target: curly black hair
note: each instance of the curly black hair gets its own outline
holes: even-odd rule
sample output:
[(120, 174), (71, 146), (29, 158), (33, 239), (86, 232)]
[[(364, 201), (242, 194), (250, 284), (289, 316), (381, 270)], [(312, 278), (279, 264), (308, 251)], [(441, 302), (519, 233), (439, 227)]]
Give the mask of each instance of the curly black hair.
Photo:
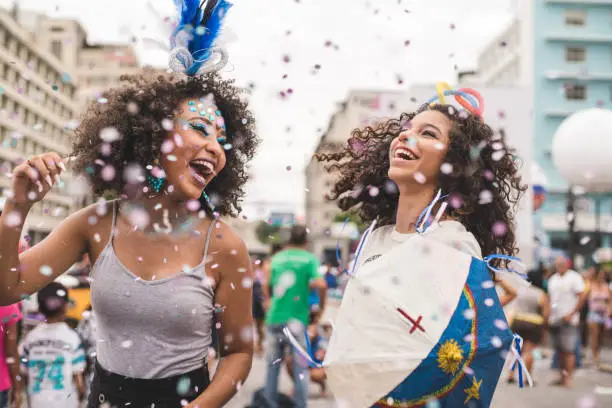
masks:
[[(462, 223), (475, 237), (485, 255), (492, 254), (515, 255), (518, 251), (513, 223), (514, 211), (521, 195), (527, 188), (521, 183), (514, 151), (507, 146), (504, 140), (479, 118), (465, 111), (459, 111), (450, 105), (424, 105), (414, 113), (404, 113), (398, 118), (390, 119), (371, 127), (353, 130), (347, 145), (340, 152), (316, 154), (316, 159), (328, 163), (326, 169), (340, 174), (328, 198), (336, 201), (342, 211), (354, 211), (363, 221), (370, 222), (377, 218), (379, 227), (395, 223), (399, 194), (397, 188), (387, 175), (390, 166), (389, 151), (392, 140), (401, 133), (416, 114), (426, 110), (435, 110), (442, 113), (453, 122), (445, 162), (452, 166), (452, 172), (440, 172), (438, 186), (449, 198), (448, 216)], [(495, 223), (504, 223), (505, 233), (493, 233)]]
[[(222, 113), (226, 125), (227, 141), (233, 147), (226, 151), (227, 164), (207, 187), (206, 191), (215, 204), (215, 211), (221, 215), (236, 216), (241, 210), (240, 202), (244, 194), (244, 186), (248, 178), (246, 164), (253, 156), (259, 141), (255, 133), (255, 121), (243, 97), (243, 91), (236, 87), (233, 80), (224, 80), (216, 72), (194, 77), (144, 67), (141, 73), (133, 75), (122, 75), (120, 87), (106, 91), (87, 107), (75, 132), (76, 138), (73, 145), (74, 171), (86, 173), (96, 196), (118, 197), (126, 193), (127, 181), (122, 177), (127, 166), (136, 164), (144, 168), (160, 158), (161, 147), (168, 134), (161, 123), (165, 120), (174, 120), (183, 102), (190, 98), (201, 97), (212, 92), (217, 106)], [(118, 140), (110, 142), (110, 152), (104, 150), (105, 141), (100, 137), (101, 132), (109, 127), (117, 130), (120, 136)], [(102, 168), (111, 165), (116, 175), (110, 181), (102, 177)], [(208, 207), (201, 198), (204, 209)]]

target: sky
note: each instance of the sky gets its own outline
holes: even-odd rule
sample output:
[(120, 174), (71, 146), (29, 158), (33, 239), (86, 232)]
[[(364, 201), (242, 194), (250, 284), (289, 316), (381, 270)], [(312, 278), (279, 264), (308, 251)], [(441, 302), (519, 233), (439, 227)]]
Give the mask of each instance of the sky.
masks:
[[(225, 23), (227, 28), (229, 63), (222, 71), (223, 77), (234, 78), (240, 86), (254, 85), (249, 101), (256, 117), (258, 134), (263, 141), (251, 167), (253, 178), (248, 187), (244, 214), (252, 219), (267, 216), (270, 210), (290, 211), (302, 214), (305, 195), (304, 170), (330, 117), (351, 89), (403, 90), (416, 83), (456, 82), (455, 64), (460, 70), (474, 68), (478, 51), (503, 29), (511, 17), (511, 0), (235, 0)], [(84, 25), (91, 43), (129, 43), (133, 36), (168, 40), (157, 16), (174, 16), (173, 0), (17, 0), (21, 8), (43, 12), (52, 17), (76, 18)], [(167, 66), (167, 51), (153, 46), (151, 41), (138, 41), (137, 49), (141, 62), (162, 67)], [(289, 98), (280, 98), (279, 93), (290, 88), (293, 92)], [(0, 0), (0, 6), (9, 7), (14, 0)], [(337, 47), (324, 46), (329, 41)], [(398, 83), (398, 76), (403, 77), (403, 84)], [(311, 74), (316, 64), (321, 67)]]

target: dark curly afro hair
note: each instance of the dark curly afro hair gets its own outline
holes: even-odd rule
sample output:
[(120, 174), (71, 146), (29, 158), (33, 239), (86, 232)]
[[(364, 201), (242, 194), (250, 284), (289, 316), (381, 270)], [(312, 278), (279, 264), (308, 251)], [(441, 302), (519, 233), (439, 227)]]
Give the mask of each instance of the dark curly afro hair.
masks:
[[(315, 157), (320, 161), (328, 163), (327, 170), (340, 174), (328, 199), (335, 200), (343, 211), (354, 211), (366, 223), (378, 219), (379, 226), (395, 223), (399, 194), (395, 185), (388, 177), (390, 143), (400, 134), (415, 115), (425, 110), (435, 110), (441, 112), (453, 122), (445, 163), (451, 163), (453, 171), (448, 174), (440, 171), (438, 188), (449, 195), (449, 205), (446, 215), (460, 222), (476, 237), (484, 255), (493, 254), (515, 255), (518, 250), (516, 243), (513, 219), (517, 202), (526, 188), (522, 185), (515, 156), (503, 139), (478, 118), (464, 111), (460, 111), (449, 105), (424, 105), (415, 113), (403, 114), (397, 119), (390, 119), (375, 126), (353, 131), (347, 145), (340, 152), (319, 154)], [(493, 234), (495, 223), (503, 223), (507, 230), (502, 234)], [(490, 192), (490, 200), (482, 200), (480, 195), (489, 195), (486, 191)], [(370, 189), (376, 187), (378, 194), (370, 194)]]
[[(253, 156), (259, 141), (255, 133), (255, 122), (240, 89), (234, 86), (234, 80), (225, 80), (215, 73), (194, 77), (162, 71), (146, 67), (140, 74), (121, 76), (122, 85), (104, 92), (96, 102), (92, 102), (84, 114), (76, 131), (76, 139), (73, 146), (74, 170), (88, 175), (95, 195), (107, 197), (118, 197), (126, 193), (127, 182), (123, 175), (127, 166), (137, 164), (143, 168), (154, 163), (155, 159), (160, 157), (161, 147), (169, 132), (162, 127), (162, 120), (174, 120), (181, 104), (187, 99), (199, 97), (212, 93), (215, 101), (224, 118), (227, 131), (227, 140), (233, 147), (226, 151), (227, 164), (207, 187), (207, 192), (215, 204), (215, 211), (221, 215), (237, 215), (241, 209), (240, 204), (248, 177), (246, 165)], [(99, 134), (106, 128), (115, 128), (120, 136), (118, 140), (110, 142), (110, 152)], [(116, 176), (111, 180), (105, 180), (102, 176), (102, 169), (109, 165), (114, 168)]]

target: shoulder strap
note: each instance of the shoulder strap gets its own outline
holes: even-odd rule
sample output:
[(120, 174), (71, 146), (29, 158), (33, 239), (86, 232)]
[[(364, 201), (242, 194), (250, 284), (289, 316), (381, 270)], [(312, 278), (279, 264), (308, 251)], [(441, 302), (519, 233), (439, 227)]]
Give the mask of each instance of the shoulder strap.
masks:
[(118, 211), (118, 207), (117, 200), (113, 200), (112, 203), (112, 222), (110, 231), (109, 236), (108, 243), (112, 243), (114, 236), (115, 232), (117, 215)]
[(213, 218), (208, 229), (206, 237), (204, 253), (204, 262), (206, 262), (208, 250), (212, 235), (215, 225), (218, 221), (216, 218)]

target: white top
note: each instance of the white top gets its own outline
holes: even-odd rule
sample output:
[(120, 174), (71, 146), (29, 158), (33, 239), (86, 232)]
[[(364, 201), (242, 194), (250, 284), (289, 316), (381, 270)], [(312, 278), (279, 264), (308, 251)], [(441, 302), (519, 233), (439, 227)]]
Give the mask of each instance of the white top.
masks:
[(76, 386), (73, 379), (74, 374), (83, 372), (85, 368), (85, 356), (79, 335), (64, 322), (50, 324), (44, 323), (36, 327), (28, 334), (20, 345), (21, 365), (21, 371), (28, 376), (28, 392), (31, 408), (78, 408), (79, 404)]
[[(442, 243), (446, 244), (474, 257), (481, 259), (482, 257), (481, 249), (476, 239), (472, 233), (468, 232), (464, 226), (457, 221), (451, 220), (442, 221), (426, 230), (424, 234), (429, 238)], [(367, 239), (366, 245), (364, 247), (358, 261), (360, 266), (375, 259), (395, 246), (417, 235), (417, 233), (400, 233), (395, 229), (395, 225), (389, 225), (376, 228)]]
[[(548, 281), (548, 289), (551, 301), (551, 312), (549, 320), (550, 325), (558, 324), (562, 321), (563, 317), (570, 313), (575, 307), (578, 301), (579, 296), (585, 289), (585, 284), (581, 275), (573, 270), (569, 270), (564, 274), (555, 273)], [(570, 324), (575, 325), (579, 325), (579, 313), (575, 313), (571, 320)]]

